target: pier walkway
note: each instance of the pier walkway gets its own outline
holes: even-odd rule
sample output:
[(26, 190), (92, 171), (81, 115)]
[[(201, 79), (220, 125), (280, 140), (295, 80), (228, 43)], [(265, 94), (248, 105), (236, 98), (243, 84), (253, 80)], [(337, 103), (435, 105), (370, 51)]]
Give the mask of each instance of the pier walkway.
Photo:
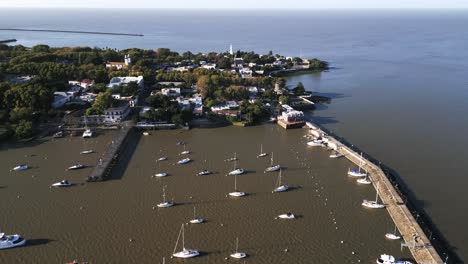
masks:
[(134, 126), (132, 121), (124, 121), (121, 127), (117, 134), (113, 139), (111, 143), (103, 153), (97, 163), (90, 175), (89, 178), (95, 181), (101, 181), (106, 179), (110, 172), (110, 170), (113, 166), (115, 161), (118, 157), (119, 152), (122, 146), (125, 142), (127, 138)]
[(317, 134), (317, 132), (329, 141), (329, 145), (336, 146), (336, 150), (353, 163), (359, 165), (369, 173), (369, 177), (377, 191), (389, 214), (395, 223), (401, 235), (417, 263), (422, 264), (443, 264), (443, 261), (414, 217), (399, 194), (380, 167), (369, 161), (353, 150), (343, 144), (338, 140), (321, 130), (317, 125), (308, 123), (310, 129), (316, 131), (312, 134)]

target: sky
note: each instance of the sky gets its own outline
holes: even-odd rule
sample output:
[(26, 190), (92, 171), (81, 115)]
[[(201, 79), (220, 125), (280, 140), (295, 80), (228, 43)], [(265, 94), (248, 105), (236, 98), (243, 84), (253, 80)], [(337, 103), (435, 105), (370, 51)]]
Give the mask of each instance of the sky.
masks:
[(39, 7), (46, 8), (70, 8), (74, 7), (89, 8), (107, 8), (111, 7), (120, 8), (203, 8), (226, 9), (255, 9), (259, 8), (290, 9), (339, 8), (468, 8), (468, 0), (169, 0), (134, 0), (130, 1), (114, 0), (0, 0), (0, 7), (8, 7), (35, 8)]

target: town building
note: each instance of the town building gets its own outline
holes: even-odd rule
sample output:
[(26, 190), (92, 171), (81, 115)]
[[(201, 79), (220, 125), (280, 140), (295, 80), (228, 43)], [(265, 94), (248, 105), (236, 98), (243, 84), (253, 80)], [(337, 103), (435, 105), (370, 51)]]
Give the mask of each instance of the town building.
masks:
[(180, 97), (181, 95), (181, 89), (179, 88), (174, 87), (172, 88), (165, 88), (161, 89), (161, 94), (162, 94), (169, 97)]
[(127, 102), (122, 102), (120, 106), (109, 108), (104, 111), (104, 123), (119, 123), (125, 120), (126, 118), (130, 113), (130, 104)]
[(59, 108), (63, 107), (66, 103), (70, 102), (74, 96), (69, 94), (65, 92), (54, 92), (54, 100), (52, 104), (52, 107), (55, 108)]
[(124, 62), (107, 62), (106, 64), (106, 68), (114, 68), (118, 70), (120, 70), (126, 68), (130, 65), (131, 65), (132, 61), (132, 60), (129, 54), (126, 54), (124, 57)]
[(126, 85), (131, 82), (136, 82), (140, 89), (143, 89), (144, 87), (144, 81), (143, 76), (134, 77), (132, 76), (129, 76), (125, 77), (113, 77), (110, 81), (110, 83), (106, 86), (109, 88), (113, 88), (121, 86)]

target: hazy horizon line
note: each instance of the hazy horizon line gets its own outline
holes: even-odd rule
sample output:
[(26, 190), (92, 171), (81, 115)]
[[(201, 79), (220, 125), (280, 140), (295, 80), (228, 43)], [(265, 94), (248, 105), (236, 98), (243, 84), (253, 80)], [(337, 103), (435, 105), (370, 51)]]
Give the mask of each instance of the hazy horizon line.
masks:
[(0, 8), (11, 9), (132, 9), (136, 10), (141, 9), (145, 10), (149, 9), (172, 10), (244, 10), (274, 10), (278, 11), (287, 10), (468, 10), (468, 7), (461, 7), (463, 8), (455, 7), (316, 7), (303, 7), (305, 8), (296, 7), (292, 8), (288, 7), (287, 8), (281, 7), (258, 7), (254, 8), (242, 7), (237, 7), (233, 8), (227, 7), (203, 7), (199, 8), (171, 7), (85, 7), (81, 6), (69, 7), (55, 7), (33, 6), (26, 7), (24, 6), (1, 6), (0, 4)]

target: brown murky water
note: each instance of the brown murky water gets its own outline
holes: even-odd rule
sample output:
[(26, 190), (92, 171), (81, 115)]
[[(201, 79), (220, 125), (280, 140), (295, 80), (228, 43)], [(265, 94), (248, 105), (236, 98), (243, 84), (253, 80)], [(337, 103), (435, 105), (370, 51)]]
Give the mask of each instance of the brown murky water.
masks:
[[(383, 234), (393, 230), (393, 224), (385, 210), (373, 211), (361, 208), (362, 199), (373, 199), (375, 192), (372, 186), (359, 186), (345, 175), (351, 165), (346, 159), (334, 160), (328, 158), (329, 152), (323, 149), (306, 147), (304, 137), (305, 129), (286, 131), (274, 124), (249, 128), (227, 127), (226, 128), (161, 131), (152, 132), (150, 136), (132, 139), (113, 175), (113, 180), (99, 183), (83, 183), (92, 168), (68, 172), (64, 169), (77, 161), (92, 167), (105, 147), (112, 139), (113, 131), (85, 141), (80, 138), (66, 138), (48, 141), (32, 146), (18, 148), (4, 147), (0, 150), (1, 174), (0, 183), (1, 227), (3, 232), (21, 234), (30, 241), (25, 247), (0, 251), (0, 263), (64, 263), (76, 258), (94, 263), (159, 263), (166, 256), (166, 263), (219, 263), (242, 262), (224, 259), (235, 249), (235, 240), (238, 236), (240, 251), (248, 253), (247, 263), (374, 263), (378, 254), (387, 253), (402, 257), (409, 257), (407, 249), (400, 251), (400, 242), (386, 240)], [(198, 225), (188, 225), (186, 229), (186, 247), (202, 251), (202, 256), (188, 260), (168, 259), (173, 251), (181, 223), (185, 223), (192, 218), (194, 205), (198, 215), (208, 221)], [(269, 163), (269, 158), (256, 158), (262, 142), (264, 152), (273, 153), (275, 158), (284, 168), (282, 180), (295, 188), (285, 193), (271, 194), (278, 173), (262, 173)], [(235, 199), (226, 196), (234, 187), (234, 177), (224, 175), (232, 169), (233, 163), (225, 162), (236, 151), (240, 164), (248, 173), (237, 177), (238, 188), (250, 195)], [(175, 165), (183, 148), (175, 145), (177, 141), (185, 141), (192, 152), (189, 156), (193, 161), (185, 165)], [(167, 185), (166, 193), (177, 205), (171, 208), (153, 209), (162, 199), (162, 186)], [(50, 189), (49, 185), (64, 178), (79, 184), (73, 187), (62, 189)], [(11, 168), (20, 163), (27, 163), (35, 168), (22, 172), (8, 172)], [(300, 216), (297, 220), (275, 220), (275, 215), (292, 212)], [(212, 175), (200, 176), (194, 175), (206, 167), (216, 172)], [(166, 171), (171, 175), (164, 178), (151, 178), (158, 171)], [(79, 155), (80, 150), (94, 148), (98, 152), (90, 155)], [(169, 157), (167, 161), (156, 163), (156, 159), (163, 155)]]

